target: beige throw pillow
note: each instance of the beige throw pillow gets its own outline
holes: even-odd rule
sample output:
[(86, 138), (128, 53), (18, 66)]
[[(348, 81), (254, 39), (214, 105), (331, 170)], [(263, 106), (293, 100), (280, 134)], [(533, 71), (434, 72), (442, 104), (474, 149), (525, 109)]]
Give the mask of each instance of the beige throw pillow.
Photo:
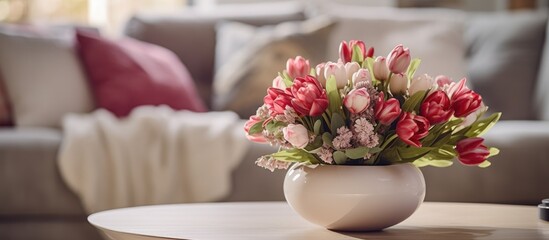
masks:
[[(217, 45), (235, 49), (235, 44), (231, 44), (231, 41), (237, 42), (236, 47), (243, 46), (237, 51), (231, 50), (215, 49), (221, 54), (226, 55), (217, 57), (217, 61), (224, 61), (216, 63), (219, 68), (214, 79), (214, 110), (229, 110), (234, 111), (242, 118), (246, 118), (255, 113), (256, 109), (262, 105), (267, 88), (272, 85), (272, 81), (285, 67), (287, 59), (300, 55), (310, 60), (311, 67), (326, 60), (326, 46), (328, 37), (334, 24), (333, 20), (323, 17), (319, 17), (301, 22), (288, 22), (277, 25), (258, 28), (240, 23), (230, 22), (222, 23), (218, 28)], [(242, 36), (253, 36), (247, 41), (243, 41)]]
[(72, 36), (68, 35), (54, 37), (28, 32), (23, 34), (5, 30), (0, 32), (0, 68), (6, 91), (11, 103), (16, 127), (59, 127), (63, 116), (70, 112), (79, 113), (90, 112), (93, 108), (93, 103), (88, 85), (73, 46)]

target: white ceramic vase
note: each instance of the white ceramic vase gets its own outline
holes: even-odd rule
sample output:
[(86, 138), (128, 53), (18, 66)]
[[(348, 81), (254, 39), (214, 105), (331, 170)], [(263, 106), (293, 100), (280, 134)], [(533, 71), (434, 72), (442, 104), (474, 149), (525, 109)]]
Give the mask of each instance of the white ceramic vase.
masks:
[(409, 217), (419, 206), (423, 202), (425, 195), (425, 185), (424, 178), (420, 170), (411, 163), (383, 166), (361, 166), (327, 165), (307, 166), (296, 164), (287, 172), (284, 183), (284, 192), (287, 202), (297, 213), (310, 222), (332, 230), (349, 231), (372, 231), (381, 230), (399, 223)]

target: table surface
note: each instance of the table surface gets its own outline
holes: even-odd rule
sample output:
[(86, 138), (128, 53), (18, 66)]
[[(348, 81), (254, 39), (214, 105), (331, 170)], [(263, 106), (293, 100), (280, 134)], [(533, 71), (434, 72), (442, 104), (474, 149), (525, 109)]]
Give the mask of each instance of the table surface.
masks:
[(285, 202), (243, 202), (239, 203), (216, 203), (160, 205), (110, 210), (90, 215), (87, 220), (115, 240), (186, 239), (373, 239), (534, 239), (549, 239), (549, 223), (539, 219), (537, 206), (529, 206), (459, 203), (447, 203), (425, 202), (410, 218), (399, 224), (380, 232), (337, 232), (328, 230), (309, 223), (296, 214)]

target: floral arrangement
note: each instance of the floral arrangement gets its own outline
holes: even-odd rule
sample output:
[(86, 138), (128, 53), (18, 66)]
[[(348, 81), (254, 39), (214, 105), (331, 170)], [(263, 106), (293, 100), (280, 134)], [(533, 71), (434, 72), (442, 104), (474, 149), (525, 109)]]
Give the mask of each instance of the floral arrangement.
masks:
[(398, 44), (386, 57), (380, 56), (374, 57), (374, 48), (368, 48), (362, 41), (353, 40), (348, 42), (344, 41), (339, 46), (339, 61), (319, 64), (311, 69), (309, 61), (300, 56), (287, 61), (286, 68), (273, 81), (264, 98), (264, 103), (245, 124), (246, 135), (251, 141), (280, 146), (279, 151), (259, 158), (256, 164), (270, 170), (287, 168), (292, 163), (342, 165), (383, 165), (412, 162), (419, 167), (430, 165), (440, 167), (450, 166), (456, 157), (462, 164), (486, 167), (491, 164), (486, 159), (499, 153), (499, 149), (486, 147), (481, 136), (499, 120), (501, 113), (496, 113), (484, 118), (484, 114), (487, 110), (480, 95), (467, 87), (465, 78), (455, 82), (443, 75), (433, 78), (426, 74), (414, 76), (421, 60), (411, 58), (409, 49)]

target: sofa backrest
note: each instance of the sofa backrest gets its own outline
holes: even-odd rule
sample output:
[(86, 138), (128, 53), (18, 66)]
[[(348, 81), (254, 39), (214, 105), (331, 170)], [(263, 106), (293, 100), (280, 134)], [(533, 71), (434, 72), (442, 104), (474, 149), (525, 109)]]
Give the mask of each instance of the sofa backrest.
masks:
[(515, 13), (485, 13), (472, 16), (468, 22), (465, 39), (468, 50), (467, 54), (468, 74), (474, 89), (482, 95), (486, 104), (490, 107), (490, 111), (503, 112), (502, 119), (525, 120), (532, 120), (538, 118), (539, 110), (535, 108), (534, 98), (541, 56), (544, 45), (545, 31), (547, 23), (547, 12), (517, 12)]
[(286, 21), (304, 20), (305, 16), (302, 5), (298, 3), (281, 3), (247, 4), (222, 6), (211, 12), (196, 8), (189, 8), (175, 15), (166, 16), (150, 15), (137, 15), (132, 17), (125, 26), (124, 33), (128, 36), (165, 47), (175, 53), (188, 69), (196, 82), (199, 93), (208, 106), (211, 106), (212, 82), (214, 71), (216, 28), (217, 23), (224, 20), (237, 21), (256, 26), (275, 24)]

